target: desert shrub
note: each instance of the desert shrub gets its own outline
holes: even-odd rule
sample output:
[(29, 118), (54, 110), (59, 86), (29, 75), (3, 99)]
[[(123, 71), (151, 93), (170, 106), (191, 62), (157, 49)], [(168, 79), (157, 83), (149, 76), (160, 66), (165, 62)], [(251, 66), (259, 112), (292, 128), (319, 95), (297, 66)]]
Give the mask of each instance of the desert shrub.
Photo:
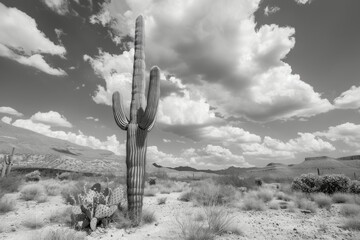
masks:
[(356, 180), (352, 180), (354, 181), (351, 181), (349, 188), (349, 192), (355, 194), (360, 194), (360, 181)]
[(287, 201), (291, 201), (292, 199), (293, 198), (289, 195), (283, 192), (280, 191), (275, 193), (275, 198), (279, 200)]
[(354, 196), (350, 194), (346, 193), (334, 193), (332, 196), (332, 201), (335, 203), (354, 203)]
[(340, 174), (330, 174), (332, 175), (327, 175), (321, 176), (321, 182), (320, 187), (318, 191), (329, 194), (332, 194), (336, 192), (347, 192), (349, 188), (350, 183), (350, 179), (344, 175)]
[(41, 177), (41, 174), (39, 170), (35, 170), (35, 171), (29, 173), (25, 175), (25, 180), (28, 181), (40, 181)]
[(245, 197), (243, 201), (242, 208), (243, 210), (248, 211), (264, 211), (266, 208), (266, 206), (264, 202), (260, 199), (252, 197)]
[(263, 180), (260, 178), (255, 178), (255, 182), (256, 186), (260, 186), (259, 187), (263, 185)]
[(142, 211), (142, 214), (141, 218), (143, 223), (148, 224), (152, 223), (156, 221), (155, 213), (156, 212), (152, 211), (146, 209)]
[(165, 189), (163, 187), (160, 191), (161, 194), (170, 194), (170, 190), (169, 189)]
[(275, 201), (272, 201), (268, 203), (268, 207), (271, 209), (278, 210), (280, 207), (279, 203)]
[(20, 193), (20, 198), (26, 201), (28, 201), (33, 200), (38, 202), (42, 202), (46, 201), (47, 198), (46, 191), (43, 185), (34, 183), (34, 184), (25, 185), (21, 190)]
[(4, 196), (0, 199), (0, 214), (3, 214), (14, 210), (15, 208), (16, 202), (8, 197)]
[(228, 231), (234, 218), (234, 217), (230, 216), (229, 212), (223, 207), (216, 206), (213, 206), (205, 208), (205, 217), (207, 221), (208, 225), (209, 228), (212, 233), (216, 235), (220, 235)]
[(345, 229), (350, 230), (360, 231), (360, 219), (359, 217), (355, 217), (353, 218), (347, 219), (342, 227)]
[(214, 180), (217, 184), (224, 185), (231, 185), (235, 187), (245, 187), (248, 189), (252, 189), (257, 187), (257, 186), (255, 182), (255, 178), (253, 177), (249, 177), (245, 178), (241, 177), (238, 175), (233, 174), (231, 175), (227, 175), (221, 176), (214, 178)]
[(157, 203), (160, 205), (165, 204), (167, 199), (166, 197), (162, 197), (157, 199)]
[(14, 176), (7, 176), (9, 177), (0, 178), (0, 189), (3, 194), (8, 193), (10, 193), (17, 192), (22, 182), (20, 177)]
[(316, 193), (318, 194), (314, 194), (313, 197), (314, 201), (320, 208), (324, 208), (329, 209), (331, 208), (332, 201), (331, 197), (325, 194), (321, 193)]
[(67, 180), (71, 179), (71, 173), (69, 172), (64, 172), (60, 173), (58, 176), (57, 174), (57, 180), (58, 178), (61, 182), (63, 180)]
[(62, 189), (62, 185), (57, 181), (52, 179), (51, 180), (41, 181), (42, 185), (45, 187), (46, 191), (49, 196), (55, 196), (60, 195)]
[(293, 190), (298, 191), (300, 191), (308, 193), (317, 192), (320, 186), (320, 180), (319, 176), (311, 173), (307, 174), (303, 174), (299, 177), (296, 177), (293, 181), (291, 186)]
[(212, 233), (208, 227), (206, 227), (204, 223), (201, 223), (195, 222), (190, 219), (179, 220), (177, 217), (177, 223), (181, 231), (181, 238), (185, 240), (211, 240), (215, 239), (215, 235)]
[(272, 190), (263, 188), (258, 188), (260, 189), (256, 191), (256, 193), (257, 197), (261, 199), (265, 202), (268, 202), (272, 200), (274, 196), (274, 192)]
[(200, 183), (196, 186), (192, 187), (191, 191), (192, 193), (193, 199), (198, 203), (204, 206), (223, 205), (229, 203), (235, 199), (236, 194), (236, 190), (233, 186), (227, 185), (218, 185), (212, 182), (198, 182)]
[(304, 198), (300, 198), (302, 199), (297, 199), (295, 203), (296, 203), (297, 207), (300, 209), (307, 210), (313, 213), (316, 213), (317, 211), (317, 207), (316, 203), (313, 202), (308, 199)]
[(86, 189), (86, 182), (82, 181), (78, 181), (80, 182), (70, 182), (64, 186), (63, 186), (61, 191), (61, 195), (65, 201), (66, 205), (67, 204), (73, 205), (80, 204), (79, 196), (82, 194), (84, 194)]
[(287, 206), (287, 210), (290, 212), (295, 212), (296, 210), (297, 205), (296, 204), (295, 202), (289, 202)]
[(71, 207), (67, 207), (64, 209), (58, 210), (52, 213), (51, 214), (48, 218), (50, 222), (55, 223), (63, 224), (68, 225), (70, 226), (72, 221), (71, 222), (71, 217), (72, 211)]
[(178, 199), (178, 200), (182, 201), (187, 202), (191, 201), (193, 197), (193, 193), (190, 191), (186, 191), (182, 193), (181, 193)]
[(44, 218), (36, 215), (36, 214), (34, 215), (28, 215), (26, 219), (22, 222), (22, 225), (28, 228), (33, 229), (39, 229), (45, 226), (46, 223)]
[(75, 230), (67, 228), (53, 228), (49, 227), (44, 229), (40, 232), (35, 234), (34, 235), (31, 239), (32, 240), (85, 240), (86, 238), (86, 233), (84, 232), (79, 232)]
[(360, 214), (360, 206), (359, 206), (355, 204), (343, 204), (340, 209), (340, 214), (347, 217), (352, 216), (356, 216)]
[(126, 213), (122, 212), (118, 210), (110, 217), (111, 222), (113, 222), (113, 223), (117, 229), (126, 229), (132, 226), (132, 221), (127, 217)]

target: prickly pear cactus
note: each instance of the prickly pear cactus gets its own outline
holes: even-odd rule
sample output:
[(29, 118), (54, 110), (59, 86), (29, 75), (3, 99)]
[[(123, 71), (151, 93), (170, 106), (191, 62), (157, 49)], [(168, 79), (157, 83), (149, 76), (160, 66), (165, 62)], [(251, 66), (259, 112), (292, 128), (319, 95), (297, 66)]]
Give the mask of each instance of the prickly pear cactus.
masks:
[(81, 205), (72, 207), (72, 218), (73, 224), (76, 229), (82, 230), (90, 227), (90, 229), (94, 231), (99, 224), (103, 226), (107, 226), (109, 221), (108, 218), (112, 216), (119, 207), (126, 206), (126, 191), (125, 187), (121, 186), (112, 191), (110, 188), (106, 188), (101, 192), (101, 185), (97, 183), (88, 190), (85, 189), (85, 194), (80, 194), (78, 197), (80, 201)]

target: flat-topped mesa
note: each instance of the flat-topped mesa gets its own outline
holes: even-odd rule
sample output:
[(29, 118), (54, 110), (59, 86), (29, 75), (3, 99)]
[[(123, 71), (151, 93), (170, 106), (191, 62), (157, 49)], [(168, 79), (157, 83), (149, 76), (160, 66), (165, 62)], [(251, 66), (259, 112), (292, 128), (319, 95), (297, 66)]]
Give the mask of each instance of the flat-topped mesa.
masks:
[(145, 58), (144, 47), (145, 49), (144, 20), (141, 15), (136, 19), (135, 34), (135, 49), (133, 71), (132, 94), (130, 109), (130, 119), (128, 119), (125, 113), (122, 99), (119, 92), (113, 93), (113, 112), (116, 123), (121, 129), (127, 131), (126, 154), (127, 176), (127, 190), (128, 210), (130, 218), (135, 225), (139, 224), (142, 210), (144, 189), (147, 142), (147, 135), (154, 125), (157, 111), (160, 94), (160, 70), (157, 66), (151, 68), (150, 75), (149, 90), (147, 100), (145, 98), (145, 90), (146, 86), (145, 79)]

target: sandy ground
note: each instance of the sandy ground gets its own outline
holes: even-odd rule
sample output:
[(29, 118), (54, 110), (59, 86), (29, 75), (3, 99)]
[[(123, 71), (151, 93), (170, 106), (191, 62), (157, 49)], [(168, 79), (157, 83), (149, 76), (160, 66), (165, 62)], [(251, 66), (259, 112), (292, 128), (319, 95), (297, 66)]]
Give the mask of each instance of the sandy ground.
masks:
[[(217, 237), (216, 240), (251, 239), (271, 239), (282, 240), (313, 239), (360, 240), (360, 232), (344, 230), (340, 227), (344, 219), (339, 214), (339, 205), (335, 203), (329, 211), (321, 209), (315, 214), (308, 214), (300, 212), (298, 209), (294, 212), (290, 212), (286, 210), (268, 210), (260, 212), (250, 211), (246, 212), (234, 207), (228, 209), (233, 217), (233, 224), (239, 226), (245, 234), (241, 236), (228, 233)], [(99, 228), (88, 237), (89, 240), (101, 239), (106, 240), (122, 239), (137, 240), (146, 239), (153, 240), (158, 239), (162, 240), (169, 239), (181, 239), (179, 226), (176, 219), (186, 219), (203, 209), (195, 206), (190, 202), (182, 202), (177, 199), (181, 193), (172, 193), (170, 194), (158, 194), (154, 197), (145, 197), (144, 202), (144, 209), (148, 209), (155, 212), (157, 221), (154, 223), (131, 229), (126, 230), (113, 228), (103, 229)], [(26, 202), (18, 199), (19, 193), (14, 194), (9, 194), (17, 203), (16, 210), (0, 216), (0, 223), (1, 227), (0, 239), (19, 240), (26, 240), (35, 239), (41, 230), (30, 230), (22, 225), (22, 222), (30, 216), (35, 216), (39, 218), (46, 218), (53, 212), (66, 207), (60, 196), (49, 197), (49, 201), (42, 203), (37, 203), (33, 201)], [(157, 200), (160, 197), (168, 197), (165, 205), (158, 205)]]

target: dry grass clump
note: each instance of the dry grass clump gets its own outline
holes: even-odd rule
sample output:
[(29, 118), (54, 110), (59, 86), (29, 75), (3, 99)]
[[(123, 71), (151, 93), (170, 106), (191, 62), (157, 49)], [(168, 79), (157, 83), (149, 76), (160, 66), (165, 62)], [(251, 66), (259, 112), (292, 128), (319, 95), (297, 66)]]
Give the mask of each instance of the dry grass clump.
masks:
[(152, 211), (146, 209), (142, 211), (142, 222), (146, 224), (150, 224), (156, 221), (155, 213), (156, 212)]
[(355, 201), (354, 199), (354, 195), (347, 193), (336, 193), (332, 195), (332, 201), (335, 203), (354, 203)]
[(211, 206), (204, 208), (204, 214), (198, 213), (193, 218), (190, 213), (190, 215), (185, 215), (182, 219), (176, 218), (177, 222), (181, 231), (181, 235), (182, 239), (189, 240), (210, 240), (215, 239), (216, 235), (220, 235), (224, 233), (230, 233), (234, 234), (243, 235), (242, 230), (237, 226), (233, 225), (233, 221), (234, 217), (230, 216), (229, 212), (223, 207), (217, 206)]
[(360, 231), (360, 218), (358, 217), (352, 217), (354, 218), (347, 219), (342, 227), (343, 228), (349, 230), (351, 230)]
[(66, 207), (66, 208), (59, 210), (56, 211), (51, 214), (50, 215), (48, 218), (51, 223), (56, 223), (68, 225), (70, 226), (71, 224), (71, 217), (72, 211), (71, 207)]
[(20, 194), (20, 198), (26, 201), (30, 201), (33, 200), (39, 202), (37, 203), (41, 203), (47, 201), (47, 196), (46, 191), (43, 185), (37, 183), (33, 183), (33, 184), (26, 185), (21, 189)]
[(41, 181), (41, 184), (45, 187), (46, 191), (49, 196), (55, 196), (60, 195), (62, 190), (62, 186), (59, 181), (57, 181), (53, 179), (48, 179), (50, 180)]
[(55, 229), (55, 228), (48, 227), (43, 230), (39, 233), (37, 233), (30, 239), (33, 240), (85, 240), (86, 238), (86, 234), (87, 233), (78, 231), (68, 228), (59, 228)]
[(252, 192), (251, 192), (244, 196), (242, 205), (242, 209), (246, 211), (264, 211), (266, 208), (266, 206), (263, 200), (258, 198), (257, 195)]
[(211, 181), (206, 182), (204, 181), (200, 181), (202, 182), (198, 182), (191, 188), (192, 198), (195, 202), (199, 204), (204, 206), (223, 205), (228, 204), (234, 200), (236, 199), (236, 195), (237, 191), (236, 190), (233, 186), (227, 185), (218, 185)]
[(186, 191), (182, 193), (181, 193), (178, 199), (178, 200), (182, 201), (187, 202), (191, 201), (193, 196), (192, 192), (189, 190), (190, 191)]
[(162, 197), (157, 199), (157, 203), (160, 205), (165, 204), (167, 199), (166, 197)]
[(70, 181), (63, 185), (62, 184), (61, 195), (64, 199), (66, 204), (69, 204), (74, 205), (79, 204), (79, 200), (78, 197), (80, 194), (84, 194), (86, 186), (87, 185), (85, 181)]
[(44, 218), (39, 216), (33, 215), (29, 215), (22, 223), (22, 225), (28, 228), (33, 229), (39, 229), (45, 226), (46, 223)]
[(332, 199), (331, 197), (327, 195), (322, 193), (317, 193), (319, 194), (314, 194), (313, 197), (314, 201), (320, 208), (324, 208), (329, 210), (331, 207), (332, 203)]
[(268, 202), (272, 200), (274, 196), (274, 191), (270, 189), (266, 188), (259, 188), (256, 192), (257, 197), (265, 202)]
[(0, 214), (3, 214), (14, 210), (16, 205), (16, 201), (15, 201), (10, 198), (6, 196), (3, 196), (0, 200)]
[(359, 206), (355, 204), (343, 204), (340, 209), (340, 214), (346, 217), (355, 216), (356, 216), (360, 215), (360, 206)]
[(126, 229), (132, 226), (132, 221), (122, 212), (118, 210), (111, 216), (111, 220), (117, 229)]
[(287, 202), (292, 200), (292, 199), (291, 195), (288, 194), (281, 191), (279, 191), (275, 193), (274, 197), (279, 200), (287, 201)]
[(268, 203), (269, 210), (270, 209), (276, 210), (280, 209), (280, 206), (278, 202), (276, 201), (272, 201)]
[(316, 203), (313, 202), (307, 199), (304, 198), (297, 201), (297, 205), (299, 209), (307, 210), (313, 213), (316, 213), (317, 211), (317, 207)]

